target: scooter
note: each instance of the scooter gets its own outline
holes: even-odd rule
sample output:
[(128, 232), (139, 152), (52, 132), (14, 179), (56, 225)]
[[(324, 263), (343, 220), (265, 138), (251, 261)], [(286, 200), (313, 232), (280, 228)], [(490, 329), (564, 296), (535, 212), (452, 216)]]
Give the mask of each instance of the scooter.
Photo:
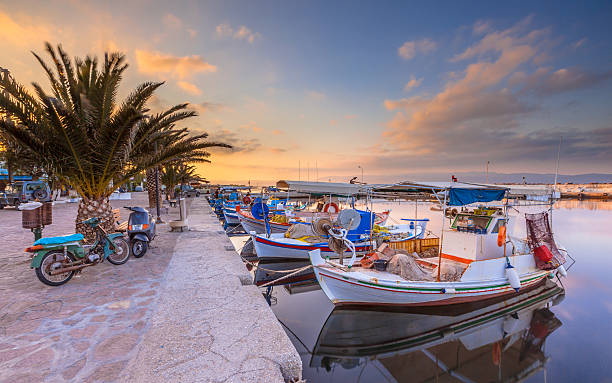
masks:
[(124, 207), (132, 212), (129, 215), (127, 232), (130, 242), (130, 248), (133, 256), (137, 258), (144, 256), (148, 248), (149, 242), (154, 239), (156, 232), (155, 221), (149, 212), (143, 208), (139, 207)]
[(64, 236), (40, 238), (32, 246), (25, 249), (26, 253), (32, 253), (31, 268), (34, 268), (38, 278), (42, 283), (52, 286), (58, 286), (67, 282), (78, 272), (87, 267), (96, 265), (107, 259), (114, 265), (124, 264), (129, 259), (129, 245), (121, 233), (107, 233), (99, 224), (101, 219), (94, 217), (81, 222), (88, 225), (96, 230), (96, 238), (94, 244), (84, 246), (81, 242), (84, 238), (82, 234), (75, 234)]

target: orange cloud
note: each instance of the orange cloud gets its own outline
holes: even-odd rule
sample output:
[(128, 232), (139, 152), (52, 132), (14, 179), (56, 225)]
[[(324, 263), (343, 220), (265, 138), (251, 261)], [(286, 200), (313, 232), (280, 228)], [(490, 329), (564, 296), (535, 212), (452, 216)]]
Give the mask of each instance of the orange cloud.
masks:
[(255, 40), (261, 38), (261, 35), (257, 32), (252, 32), (249, 28), (245, 26), (241, 26), (235, 29), (228, 24), (224, 24), (217, 25), (216, 30), (217, 36), (222, 38), (225, 37), (231, 37), (237, 40), (245, 40), (252, 44)]
[(239, 126), (242, 129), (252, 130), (254, 132), (262, 132), (263, 130), (264, 129), (260, 127), (254, 122), (252, 121), (247, 124)]
[(320, 101), (325, 99), (326, 97), (325, 93), (312, 90), (309, 90), (305, 92), (309, 98), (316, 101)]
[(598, 84), (612, 77), (612, 71), (598, 74), (587, 73), (576, 68), (538, 68), (532, 73), (525, 72), (529, 68), (537, 65), (538, 59), (554, 43), (548, 29), (529, 30), (529, 16), (510, 28), (500, 31), (490, 30), (479, 25), (476, 29), (483, 34), (475, 43), (453, 57), (451, 61), (456, 63), (471, 60), (462, 71), (448, 77), (442, 90), (432, 96), (421, 95), (397, 100), (385, 100), (384, 105), (387, 110), (396, 112), (391, 120), (387, 122), (380, 153), (386, 153), (386, 159), (402, 163), (409, 162), (417, 166), (429, 166), (447, 163), (478, 164), (485, 158), (511, 160), (515, 162), (547, 158), (555, 149), (547, 150), (558, 145), (559, 135), (573, 148), (564, 151), (573, 153), (577, 159), (597, 156), (609, 158), (610, 154), (603, 154), (604, 142), (609, 144), (612, 137), (612, 129), (594, 129), (585, 134), (579, 130), (566, 128), (535, 129), (521, 125), (523, 117), (541, 108), (532, 97), (526, 97), (525, 93), (531, 93), (542, 97)]
[(188, 78), (197, 73), (213, 73), (217, 71), (217, 67), (207, 62), (200, 55), (184, 56), (176, 56), (155, 51), (136, 50), (135, 53), (139, 72), (147, 74), (165, 74), (174, 78), (183, 79)]
[(410, 80), (405, 86), (403, 90), (408, 91), (419, 86), (422, 83), (423, 79), (424, 78), (416, 79), (414, 75), (411, 75)]
[(202, 91), (195, 85), (191, 83), (184, 81), (178, 81), (177, 84), (180, 88), (189, 93), (195, 95), (201, 95)]
[(21, 18), (19, 20), (11, 18), (8, 14), (0, 11), (0, 40), (19, 47), (35, 47), (42, 46), (42, 42), (49, 39), (53, 36), (57, 38), (56, 31), (51, 30), (51, 28), (34, 20)]
[(276, 129), (277, 130), (273, 130), (272, 129), (271, 134), (276, 135), (283, 135), (284, 133), (284, 131)]
[(168, 28), (173, 29), (179, 29), (181, 28), (183, 24), (181, 19), (180, 19), (176, 16), (170, 13), (169, 13), (164, 16), (162, 20), (164, 25)]
[(415, 57), (418, 52), (426, 54), (430, 53), (436, 49), (437, 45), (434, 41), (428, 38), (417, 41), (406, 41), (398, 50), (398, 55), (406, 60), (410, 60)]

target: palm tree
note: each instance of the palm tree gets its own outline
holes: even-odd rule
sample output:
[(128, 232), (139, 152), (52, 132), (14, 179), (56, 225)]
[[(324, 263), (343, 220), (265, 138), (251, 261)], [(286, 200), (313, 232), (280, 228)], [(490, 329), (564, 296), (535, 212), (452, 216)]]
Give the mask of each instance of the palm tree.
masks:
[(177, 128), (175, 124), (196, 115), (194, 111), (186, 110), (188, 104), (180, 104), (160, 113), (149, 115), (145, 104), (163, 83), (145, 82), (134, 89), (120, 104), (117, 100), (118, 88), (127, 65), (123, 54), (117, 52), (105, 53), (104, 62), (100, 66), (96, 57), (75, 58), (73, 63), (59, 44), (56, 50), (46, 42), (46, 50), (52, 60), (50, 65), (33, 53), (47, 75), (51, 85), (51, 93), (47, 93), (39, 84), (33, 83), (34, 95), (10, 76), (3, 77), (0, 82), (0, 112), (12, 115), (11, 121), (0, 121), (0, 129), (10, 136), (21, 145), (37, 155), (46, 171), (54, 174), (61, 183), (72, 186), (81, 196), (76, 219), (76, 231), (86, 235), (86, 239), (91, 240), (94, 234), (82, 221), (91, 217), (100, 217), (104, 229), (112, 231), (113, 227), (111, 206), (108, 201), (109, 196), (117, 186), (122, 184), (138, 173), (174, 160), (187, 158), (194, 161), (206, 160), (209, 155), (204, 149), (212, 145), (226, 147), (230, 145), (206, 142), (206, 134), (192, 135), (184, 128)]
[[(161, 189), (161, 185), (166, 183), (163, 180), (163, 170), (160, 170), (157, 174), (159, 178), (157, 184), (155, 181), (156, 168), (150, 168), (146, 170), (146, 176), (149, 207), (153, 210), (156, 206), (156, 197), (157, 195), (156, 184), (158, 189)], [(219, 147), (231, 148), (230, 145), (223, 144), (216, 142), (205, 142), (202, 146), (198, 157), (191, 156), (190, 153), (177, 159), (174, 163), (174, 165), (180, 164), (188, 162), (193, 163), (210, 163), (210, 153), (204, 149)], [(170, 142), (177, 137), (170, 135), (165, 139)], [(203, 133), (202, 135), (203, 139), (208, 137), (208, 133)], [(150, 147), (149, 151), (155, 151), (157, 147)], [(180, 133), (185, 134), (182, 130)]]
[(194, 181), (200, 182), (205, 181), (203, 178), (196, 174), (196, 167), (182, 162), (173, 162), (165, 165), (162, 171), (161, 178), (162, 182), (166, 187), (166, 195), (172, 198), (175, 197), (174, 193), (177, 186)]

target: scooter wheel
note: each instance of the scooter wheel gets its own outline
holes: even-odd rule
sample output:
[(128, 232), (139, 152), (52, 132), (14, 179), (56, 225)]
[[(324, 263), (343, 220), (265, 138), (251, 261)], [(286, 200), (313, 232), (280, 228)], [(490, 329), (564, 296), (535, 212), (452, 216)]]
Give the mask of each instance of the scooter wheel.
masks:
[(50, 286), (59, 286), (69, 281), (75, 273), (74, 270), (59, 274), (53, 275), (50, 274), (54, 267), (58, 264), (70, 263), (75, 261), (73, 255), (68, 251), (65, 258), (64, 253), (65, 252), (57, 250), (58, 251), (50, 251), (43, 256), (40, 266), (34, 269), (39, 280), (43, 283)]
[(148, 246), (147, 242), (140, 240), (133, 240), (131, 246), (132, 254), (135, 258), (139, 258), (144, 256), (147, 250)]
[(113, 240), (114, 247), (114, 251), (107, 257), (109, 262), (115, 265), (121, 265), (127, 262), (130, 254), (129, 249), (129, 245), (126, 239), (122, 237), (118, 237)]

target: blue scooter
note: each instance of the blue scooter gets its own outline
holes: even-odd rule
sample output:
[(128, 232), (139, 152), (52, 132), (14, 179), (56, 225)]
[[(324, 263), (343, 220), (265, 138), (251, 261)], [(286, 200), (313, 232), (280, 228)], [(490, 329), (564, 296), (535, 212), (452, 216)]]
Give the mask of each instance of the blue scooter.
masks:
[(141, 207), (124, 207), (131, 211), (128, 221), (127, 235), (130, 241), (130, 249), (132, 254), (135, 258), (139, 258), (145, 255), (148, 248), (149, 242), (153, 240), (156, 234), (155, 220), (148, 211)]

